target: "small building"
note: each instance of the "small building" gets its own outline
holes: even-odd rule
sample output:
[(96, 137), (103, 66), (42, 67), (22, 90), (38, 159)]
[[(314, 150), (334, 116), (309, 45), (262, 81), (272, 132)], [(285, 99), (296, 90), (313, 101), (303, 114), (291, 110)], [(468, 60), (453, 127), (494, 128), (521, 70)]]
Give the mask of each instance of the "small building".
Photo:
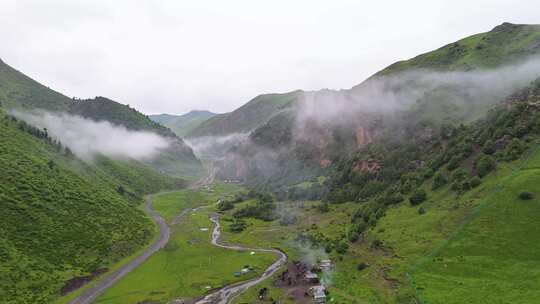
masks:
[(304, 275), (305, 280), (310, 283), (319, 283), (319, 279), (317, 274), (312, 272), (312, 271), (309, 270), (305, 272)]
[(331, 260), (327, 259), (323, 260), (321, 260), (319, 264), (319, 268), (323, 271), (327, 271), (331, 270), (333, 266)]
[(314, 303), (318, 304), (322, 304), (326, 303), (326, 290), (324, 286), (320, 285), (316, 286), (314, 286), (310, 288), (310, 293), (312, 294), (314, 301)]

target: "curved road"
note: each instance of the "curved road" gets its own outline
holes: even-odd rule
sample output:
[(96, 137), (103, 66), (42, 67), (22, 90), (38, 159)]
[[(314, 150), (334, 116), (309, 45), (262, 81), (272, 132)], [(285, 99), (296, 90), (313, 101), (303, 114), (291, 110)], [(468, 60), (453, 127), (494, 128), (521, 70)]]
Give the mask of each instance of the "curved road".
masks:
[(99, 296), (103, 292), (114, 284), (141, 264), (157, 251), (166, 245), (170, 236), (170, 230), (165, 221), (159, 214), (152, 209), (152, 202), (150, 194), (146, 199), (145, 212), (150, 215), (159, 227), (159, 238), (148, 248), (140, 255), (134, 259), (101, 280), (93, 287), (89, 288), (76, 298), (69, 303), (71, 304), (89, 304)]
[(226, 304), (236, 297), (244, 292), (249, 288), (263, 281), (273, 275), (287, 260), (286, 254), (279, 250), (275, 249), (268, 249), (248, 248), (240, 246), (220, 244), (219, 239), (221, 235), (219, 219), (217, 216), (211, 216), (210, 219), (215, 225), (213, 230), (211, 243), (216, 246), (232, 250), (247, 251), (269, 252), (277, 254), (279, 257), (273, 264), (269, 266), (261, 276), (248, 281), (226, 286), (206, 296), (202, 299), (196, 302), (195, 304)]

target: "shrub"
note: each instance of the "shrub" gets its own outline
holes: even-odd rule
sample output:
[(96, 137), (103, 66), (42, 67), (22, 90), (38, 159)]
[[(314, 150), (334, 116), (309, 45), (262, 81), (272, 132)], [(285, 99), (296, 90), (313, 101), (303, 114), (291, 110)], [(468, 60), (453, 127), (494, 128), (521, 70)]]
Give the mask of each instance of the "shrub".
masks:
[(244, 220), (235, 220), (234, 222), (229, 225), (229, 230), (234, 233), (239, 233), (243, 231), (247, 226)]
[(534, 197), (533, 193), (525, 191), (519, 194), (519, 198), (522, 200), (529, 200), (533, 198)]
[(382, 247), (383, 244), (382, 241), (381, 241), (377, 239), (376, 239), (372, 241), (371, 246), (371, 247), (376, 249)]
[(483, 146), (482, 151), (482, 152), (486, 154), (491, 155), (494, 153), (495, 153), (495, 146), (493, 141), (491, 140), (487, 140)]
[(434, 178), (433, 180), (432, 189), (434, 190), (439, 188), (447, 184), (448, 183), (448, 179), (447, 178), (444, 174), (440, 173), (437, 173)]
[(478, 187), (481, 183), (481, 179), (475, 176), (476, 177), (471, 178), (469, 182), (469, 184), (471, 188), (474, 188)]
[(285, 213), (281, 218), (279, 222), (280, 225), (283, 226), (287, 226), (295, 224), (297, 222), (297, 218), (296, 215), (288, 213)]
[(452, 171), (458, 168), (462, 159), (462, 157), (460, 156), (455, 156), (450, 159), (450, 160), (447, 167), (449, 171)]
[(392, 205), (397, 204), (403, 201), (404, 199), (401, 195), (397, 194), (387, 194), (387, 195), (380, 199), (379, 198), (379, 202), (385, 205)]
[(418, 214), (422, 215), (426, 213), (425, 209), (422, 207), (421, 206), (418, 210)]
[(322, 203), (321, 203), (317, 206), (317, 210), (322, 213), (326, 213), (329, 212), (329, 204), (326, 202)]
[(357, 266), (357, 270), (360, 271), (364, 270), (365, 269), (369, 266), (367, 263), (363, 262), (359, 263)]
[(483, 177), (496, 168), (496, 162), (493, 158), (493, 157), (485, 155), (482, 155), (475, 160), (475, 167), (477, 171), (477, 173), (479, 177)]
[(464, 169), (460, 169), (456, 171), (455, 171), (453, 175), (452, 176), (452, 181), (455, 182), (462, 182), (467, 178), (468, 174)]
[(349, 246), (347, 242), (343, 240), (336, 244), (336, 248), (335, 249), (337, 253), (341, 254), (345, 254), (349, 248)]
[(350, 242), (354, 243), (354, 242), (358, 241), (358, 240), (360, 236), (360, 234), (356, 231), (351, 231), (349, 234), (348, 238)]
[(232, 201), (225, 200), (225, 201), (222, 200), (218, 206), (218, 210), (221, 211), (225, 211), (230, 210), (234, 208), (234, 205)]
[(427, 193), (422, 189), (418, 189), (420, 190), (415, 191), (409, 199), (410, 203), (414, 206), (419, 204), (423, 202), (427, 199)]

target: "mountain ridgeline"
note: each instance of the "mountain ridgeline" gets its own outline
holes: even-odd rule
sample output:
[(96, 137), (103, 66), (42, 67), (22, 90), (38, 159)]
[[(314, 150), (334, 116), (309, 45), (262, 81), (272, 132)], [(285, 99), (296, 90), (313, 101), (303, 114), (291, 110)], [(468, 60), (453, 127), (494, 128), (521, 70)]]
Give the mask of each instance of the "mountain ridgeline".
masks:
[(149, 118), (158, 123), (169, 128), (179, 136), (182, 137), (186, 136), (186, 135), (205, 121), (215, 116), (217, 114), (207, 111), (201, 111), (195, 110), (183, 115), (172, 115), (168, 114), (150, 115)]
[(225, 159), (219, 164), (221, 177), (241, 180), (274, 188), (295, 182), (300, 183), (332, 169), (344, 158), (349, 158), (371, 145), (387, 142), (399, 145), (404, 139), (419, 138), (431, 138), (441, 126), (472, 122), (484, 117), (488, 111), (507, 96), (528, 85), (540, 75), (540, 25), (518, 25), (505, 23), (488, 32), (471, 36), (415, 58), (393, 64), (360, 84), (348, 90), (296, 91), (292, 93), (261, 95), (233, 112), (216, 116), (206, 121), (189, 133), (190, 142), (197, 143), (197, 137), (227, 138), (237, 133), (249, 134), (246, 139), (221, 155)]
[[(220, 204), (219, 211), (232, 210), (236, 229), (243, 230), (264, 221), (264, 231), (275, 231), (299, 220), (291, 213), (286, 221), (276, 208), (292, 201), (315, 201), (308, 207), (316, 220), (309, 219), (309, 229), (287, 229), (291, 241), (302, 240), (306, 250), (316, 250), (332, 257), (335, 268), (332, 293), (367, 303), (530, 303), (539, 298), (538, 226), (540, 169), (540, 26), (504, 23), (485, 33), (474, 35), (408, 60), (397, 62), (349, 90), (292, 91), (284, 94), (262, 94), (231, 113), (220, 114), (196, 110), (183, 116), (165, 115), (147, 116), (130, 107), (103, 97), (85, 100), (71, 99), (40, 84), (0, 61), (0, 217), (0, 303), (65, 303), (73, 291), (110, 270), (148, 244), (156, 236), (156, 227), (140, 208), (144, 195), (187, 186), (184, 177), (199, 175), (203, 167), (192, 151), (212, 160), (218, 178), (241, 181), (250, 190)], [(73, 146), (16, 113), (37, 111), (63, 113), (81, 120), (106, 123), (109, 130), (120, 128), (121, 134), (163, 139), (167, 146), (141, 158), (98, 153), (87, 160), (74, 152)], [(57, 127), (63, 116), (50, 116)], [(277, 222), (268, 230), (265, 222)]]
[(38, 110), (75, 115), (95, 121), (105, 121), (115, 125), (121, 126), (133, 131), (145, 131), (155, 133), (169, 139), (170, 147), (162, 151), (159, 156), (145, 162), (159, 171), (178, 176), (189, 176), (198, 175), (202, 168), (200, 163), (189, 146), (185, 144), (181, 138), (168, 128), (153, 121), (147, 116), (132, 108), (128, 105), (124, 105), (104, 97), (97, 97), (93, 99), (71, 99), (40, 84), (4, 63), (0, 61), (0, 101), (5, 108), (20, 111), (33, 111)]
[[(233, 112), (214, 117), (188, 133), (195, 150), (204, 150), (209, 139), (227, 148), (214, 158), (219, 177), (241, 181), (256, 193), (270, 193), (279, 201), (320, 201), (317, 209), (322, 216), (338, 223), (343, 215), (336, 210), (348, 210), (347, 229), (334, 234), (315, 223), (310, 228), (298, 232), (297, 239), (305, 240), (311, 250), (323, 251), (347, 267), (352, 267), (351, 260), (359, 263), (357, 272), (337, 267), (333, 284), (340, 287), (334, 291), (340, 295), (344, 288), (348, 288), (347, 298), (369, 303), (534, 303), (540, 295), (530, 282), (539, 281), (536, 238), (540, 235), (535, 218), (540, 208), (538, 191), (540, 152), (540, 25), (521, 25), (504, 23), (487, 32), (471, 36), (414, 58), (393, 64), (349, 90), (324, 90), (259, 96)], [(259, 209), (238, 209), (235, 214), (270, 221), (276, 220), (257, 213), (264, 205)], [(262, 100), (266, 103), (263, 117), (251, 117)], [(287, 99), (282, 105), (273, 101)], [(236, 208), (232, 202), (227, 208)]]

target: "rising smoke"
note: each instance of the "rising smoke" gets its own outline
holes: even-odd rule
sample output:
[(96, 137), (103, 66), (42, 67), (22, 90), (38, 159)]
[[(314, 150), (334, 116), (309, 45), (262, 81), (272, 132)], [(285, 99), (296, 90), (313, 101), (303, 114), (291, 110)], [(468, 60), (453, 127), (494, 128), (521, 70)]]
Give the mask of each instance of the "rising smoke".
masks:
[(44, 111), (37, 111), (27, 112), (13, 111), (12, 115), (38, 128), (42, 129), (46, 128), (49, 135), (71, 149), (78, 157), (88, 161), (92, 160), (95, 155), (103, 155), (114, 158), (128, 158), (140, 160), (147, 160), (152, 158), (161, 150), (167, 148), (169, 144), (168, 140), (154, 133), (138, 131), (131, 131), (122, 126), (114, 125), (105, 121), (98, 122), (78, 116), (71, 115), (64, 113), (52, 113)]

